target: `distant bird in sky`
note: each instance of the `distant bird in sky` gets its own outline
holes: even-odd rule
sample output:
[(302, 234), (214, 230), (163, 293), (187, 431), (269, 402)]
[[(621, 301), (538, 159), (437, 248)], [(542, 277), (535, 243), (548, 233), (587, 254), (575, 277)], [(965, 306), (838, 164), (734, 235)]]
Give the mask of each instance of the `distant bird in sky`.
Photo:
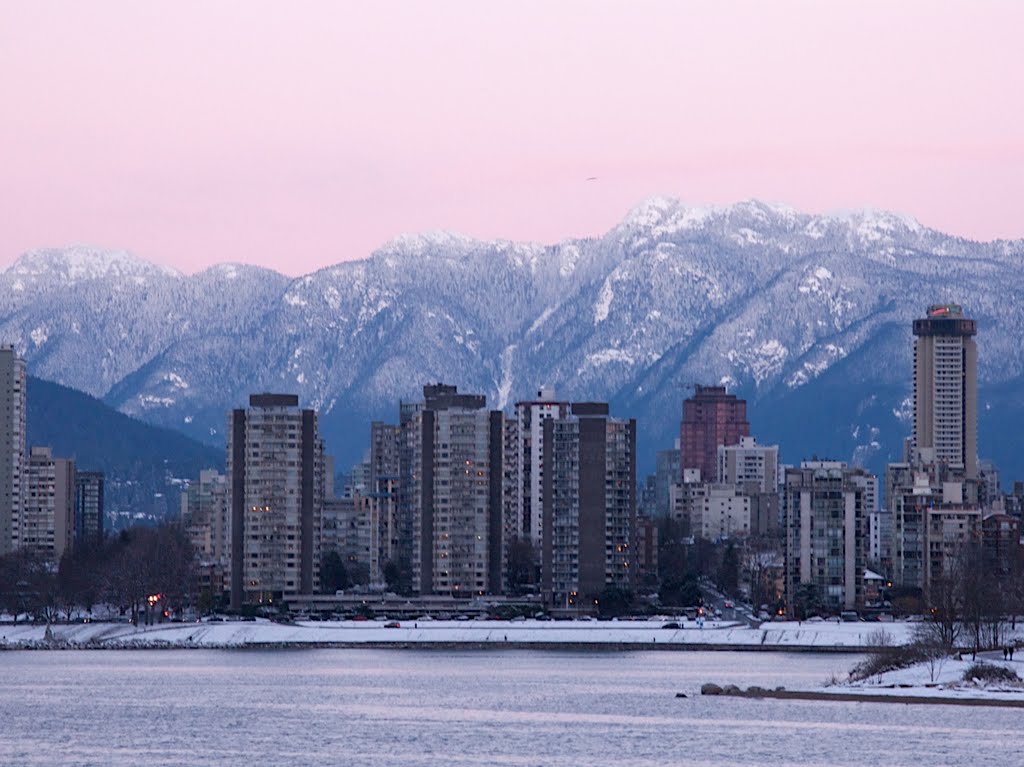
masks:
[(587, 182), (594, 181), (595, 181), (599, 178), (596, 176), (589, 176), (591, 177), (587, 177), (586, 180)]

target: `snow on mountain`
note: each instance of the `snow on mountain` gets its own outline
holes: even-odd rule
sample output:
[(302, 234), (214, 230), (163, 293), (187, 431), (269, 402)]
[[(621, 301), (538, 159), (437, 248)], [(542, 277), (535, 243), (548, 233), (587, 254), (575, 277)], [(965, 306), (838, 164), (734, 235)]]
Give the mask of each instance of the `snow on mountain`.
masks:
[(125, 279), (140, 284), (148, 277), (157, 276), (174, 278), (181, 277), (180, 273), (169, 267), (154, 265), (136, 258), (124, 251), (108, 251), (87, 246), (77, 246), (63, 249), (42, 249), (29, 252), (23, 255), (8, 269), (8, 273), (19, 277), (23, 280), (59, 280), (67, 284), (102, 279)]
[[(330, 448), (343, 464), (361, 454), (370, 418), (396, 418), (398, 399), (413, 397), (425, 381), (446, 380), (506, 406), (544, 381), (568, 398), (609, 398), (619, 412), (639, 418), (646, 462), (654, 449), (671, 445), (682, 399), (692, 384), (725, 381), (750, 400), (754, 431), (764, 439), (782, 439), (787, 461), (817, 450), (852, 456), (894, 457), (907, 426), (897, 418), (910, 386), (910, 321), (934, 301), (957, 300), (978, 320), (981, 377), (999, 403), (1024, 411), (1013, 386), (1024, 377), (1024, 310), (1016, 298), (1024, 292), (1024, 242), (977, 243), (935, 232), (906, 217), (877, 210), (812, 216), (781, 205), (749, 201), (726, 207), (691, 207), (671, 198), (654, 198), (637, 207), (605, 236), (550, 245), (478, 240), (444, 232), (395, 238), (365, 260), (344, 262), (293, 280), (274, 272), (240, 264), (221, 264), (189, 277), (118, 252), (81, 248), (33, 250), (0, 275), (0, 338), (17, 345), (35, 374), (101, 396), (123, 411), (215, 443), (222, 440), (226, 412), (255, 390), (287, 390), (319, 409)], [(801, 416), (811, 394), (847, 398), (810, 422)]]

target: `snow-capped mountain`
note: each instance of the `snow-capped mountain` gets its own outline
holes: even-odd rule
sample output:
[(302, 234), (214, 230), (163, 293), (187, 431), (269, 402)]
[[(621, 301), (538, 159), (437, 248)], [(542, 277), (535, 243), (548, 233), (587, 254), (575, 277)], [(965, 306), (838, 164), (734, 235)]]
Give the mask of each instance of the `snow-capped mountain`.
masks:
[(345, 262), (296, 279), (258, 268), (225, 263), (190, 277), (119, 253), (83, 248), (30, 251), (0, 276), (0, 336), (27, 356), (32, 373), (101, 397), (124, 412), (220, 444), (227, 410), (244, 403), (248, 392), (289, 390), (320, 410), (328, 447), (344, 466), (364, 450), (370, 418), (396, 419), (399, 399), (414, 397), (424, 382), (442, 380), (488, 396), (493, 407), (505, 407), (545, 382), (569, 399), (610, 399), (617, 414), (640, 420), (642, 465), (650, 464), (655, 449), (671, 446), (683, 400), (692, 384), (725, 382), (750, 401), (753, 430), (764, 441), (780, 441), (790, 463), (814, 453), (878, 464), (898, 455), (906, 424), (911, 371), (910, 321), (935, 301), (956, 301), (979, 322), (981, 450), (1021, 477), (1024, 463), (1010, 447), (1014, 423), (1024, 426), (1024, 306), (1024, 241), (973, 242), (940, 233), (897, 214), (871, 210), (816, 216), (754, 201), (723, 207), (690, 208), (673, 199), (657, 198), (640, 205), (605, 236), (548, 246), (502, 241), (484, 242), (446, 233), (399, 237), (364, 260)]

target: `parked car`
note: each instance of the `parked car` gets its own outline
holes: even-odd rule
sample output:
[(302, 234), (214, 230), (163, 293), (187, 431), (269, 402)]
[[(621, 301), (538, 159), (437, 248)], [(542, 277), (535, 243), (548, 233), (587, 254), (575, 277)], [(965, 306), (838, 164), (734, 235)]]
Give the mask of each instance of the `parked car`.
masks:
[(666, 629), (681, 629), (682, 627), (680, 624), (674, 621), (670, 621), (662, 624), (661, 628)]
[(384, 628), (400, 628), (400, 622), (396, 621), (390, 621), (384, 624)]

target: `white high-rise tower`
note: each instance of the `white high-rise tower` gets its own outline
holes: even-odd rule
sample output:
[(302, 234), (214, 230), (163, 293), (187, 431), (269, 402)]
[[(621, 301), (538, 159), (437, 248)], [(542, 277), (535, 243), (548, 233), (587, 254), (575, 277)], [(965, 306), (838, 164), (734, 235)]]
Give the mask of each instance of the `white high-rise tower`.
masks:
[(921, 461), (942, 463), (952, 467), (962, 467), (967, 478), (977, 477), (977, 372), (976, 321), (965, 317), (960, 306), (953, 304), (930, 305), (926, 318), (914, 320), (913, 331), (916, 338), (914, 350), (914, 425), (912, 446)]

